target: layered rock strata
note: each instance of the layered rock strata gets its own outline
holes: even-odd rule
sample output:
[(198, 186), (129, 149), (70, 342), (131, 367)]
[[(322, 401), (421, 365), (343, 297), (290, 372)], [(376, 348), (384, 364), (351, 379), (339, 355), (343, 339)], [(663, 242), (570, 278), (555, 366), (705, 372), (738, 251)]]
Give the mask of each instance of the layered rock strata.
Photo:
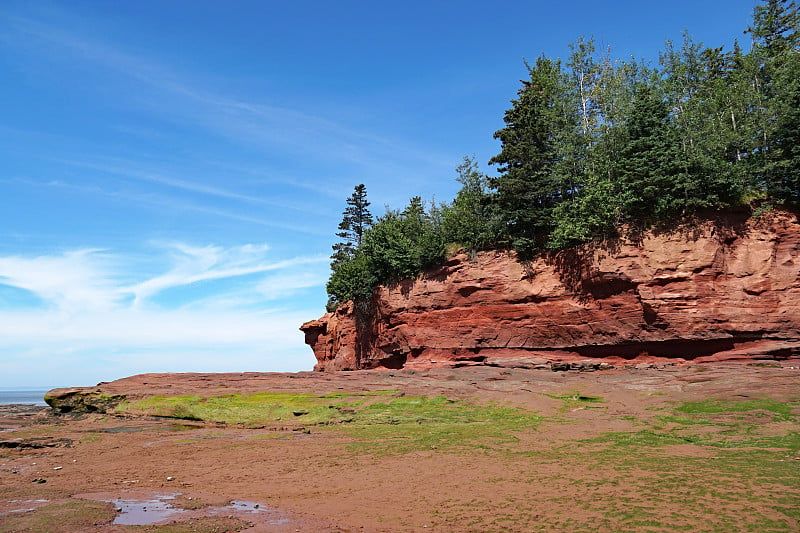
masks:
[(553, 363), (587, 365), (634, 363), (668, 360), (677, 362), (742, 359), (782, 359), (800, 356), (800, 224), (794, 214), (779, 212), (752, 219), (745, 213), (732, 213), (666, 233), (651, 232), (639, 237), (563, 251), (523, 262), (512, 252), (499, 251), (457, 255), (440, 267), (411, 280), (376, 289), (368, 309), (359, 312), (351, 302), (301, 327), (317, 359), (316, 371), (414, 367), (477, 363), (505, 366), (534, 366)]

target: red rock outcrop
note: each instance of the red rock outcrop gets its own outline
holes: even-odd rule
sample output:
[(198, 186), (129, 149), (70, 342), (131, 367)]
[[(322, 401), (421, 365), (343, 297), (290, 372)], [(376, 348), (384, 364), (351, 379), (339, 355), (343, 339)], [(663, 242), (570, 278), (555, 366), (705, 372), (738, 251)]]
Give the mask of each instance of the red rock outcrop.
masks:
[(301, 327), (318, 360), (315, 370), (341, 370), (383, 367), (394, 368), (482, 362), (494, 365), (527, 366), (592, 359), (613, 364), (667, 359), (677, 362), (759, 358), (776, 359), (800, 356), (800, 224), (795, 214), (775, 213), (751, 221), (746, 214), (732, 214), (668, 233), (648, 233), (635, 242), (629, 240), (568, 250), (521, 263), (513, 252), (482, 252), (472, 257), (463, 253), (416, 279), (376, 289), (369, 312), (358, 314), (351, 302)]

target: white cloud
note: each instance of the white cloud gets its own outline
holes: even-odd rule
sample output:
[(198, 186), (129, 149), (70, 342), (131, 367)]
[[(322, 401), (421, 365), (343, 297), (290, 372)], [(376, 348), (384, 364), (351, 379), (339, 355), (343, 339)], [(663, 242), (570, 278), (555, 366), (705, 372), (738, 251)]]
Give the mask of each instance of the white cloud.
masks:
[(72, 166), (89, 169), (111, 174), (148, 182), (183, 191), (193, 192), (221, 199), (233, 200), (246, 203), (258, 205), (277, 206), (303, 212), (310, 212), (309, 206), (299, 203), (293, 204), (282, 201), (273, 200), (260, 196), (242, 194), (228, 189), (188, 180), (141, 168), (141, 165), (128, 161), (116, 159), (112, 164), (95, 163), (84, 161), (65, 160), (53, 159), (57, 161)]
[[(76, 311), (122, 309), (128, 306), (127, 301), (133, 297), (131, 308), (138, 309), (151, 297), (166, 290), (206, 281), (243, 277), (255, 274), (292, 269), (294, 273), (268, 277), (251, 282), (248, 292), (274, 298), (277, 290), (285, 294), (297, 289), (322, 285), (325, 278), (318, 273), (296, 273), (296, 268), (303, 265), (321, 265), (329, 260), (323, 256), (309, 256), (278, 260), (268, 258), (270, 247), (264, 244), (249, 244), (231, 247), (209, 245), (197, 246), (177, 242), (154, 245), (163, 253), (150, 258), (154, 263), (170, 263), (167, 271), (137, 282), (128, 283), (124, 281), (134, 276), (133, 261), (99, 249), (84, 249), (56, 255), (27, 258), (18, 256), (0, 257), (0, 284), (29, 291), (45, 302), (46, 306), (61, 311)], [(200, 293), (196, 300), (207, 300), (210, 295)]]
[(219, 347), (245, 345), (267, 345), (278, 349), (296, 345), (297, 328), (310, 317), (302, 311), (284, 312), (252, 312), (227, 310), (223, 313), (206, 310), (198, 311), (176, 310), (147, 310), (121, 309), (114, 312), (87, 310), (79, 313), (65, 314), (58, 311), (41, 312), (27, 311), (0, 311), (0, 346), (50, 346), (73, 347), (73, 350), (106, 347), (116, 349), (163, 347)]
[[(37, 373), (41, 368), (63, 368), (77, 376), (110, 372), (128, 372), (269, 369), (265, 361), (271, 357), (273, 369), (288, 370), (311, 369), (310, 349), (303, 346), (299, 325), (317, 315), (321, 310), (292, 303), (291, 310), (278, 299), (302, 289), (324, 284), (322, 269), (328, 258), (317, 257), (271, 258), (268, 245), (250, 244), (239, 246), (197, 246), (181, 243), (155, 245), (156, 253), (144, 257), (118, 255), (107, 250), (87, 249), (36, 257), (0, 256), (0, 283), (35, 293), (43, 302), (41, 308), (0, 309), (0, 381), (15, 380), (14, 373)], [(148, 304), (150, 298), (167, 289), (191, 285), (201, 281), (243, 278), (243, 283), (210, 288), (204, 285), (191, 293), (190, 304), (167, 308)], [(161, 268), (162, 272), (131, 283), (136, 275)]]
[(270, 249), (266, 246), (249, 245), (226, 249), (216, 246), (196, 247), (178, 243), (170, 247), (174, 266), (168, 272), (132, 286), (124, 290), (134, 293), (134, 305), (138, 306), (147, 298), (167, 289), (205, 281), (236, 277), (289, 268), (297, 265), (327, 261), (325, 257), (300, 257), (276, 262), (266, 260), (266, 252)]
[(29, 291), (51, 305), (66, 311), (84, 308), (103, 310), (114, 308), (121, 296), (115, 286), (111, 269), (112, 258), (100, 250), (87, 249), (64, 253), (59, 256), (45, 256), (30, 258), (16, 256), (0, 257), (0, 283)]
[[(327, 267), (323, 270), (317, 269), (313, 271), (283, 273), (267, 277), (257, 284), (255, 289), (260, 297), (271, 300), (284, 297), (299, 289), (314, 287), (323, 285), (327, 279)], [(326, 263), (330, 258), (324, 258)]]

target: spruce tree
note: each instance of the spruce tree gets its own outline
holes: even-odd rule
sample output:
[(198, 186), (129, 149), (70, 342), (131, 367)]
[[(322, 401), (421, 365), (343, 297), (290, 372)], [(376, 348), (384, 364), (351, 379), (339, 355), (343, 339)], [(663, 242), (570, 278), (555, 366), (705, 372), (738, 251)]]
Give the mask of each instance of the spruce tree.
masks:
[(493, 135), (502, 142), (502, 151), (488, 162), (499, 165), (500, 176), (490, 179), (490, 186), (497, 191), (497, 203), (501, 214), (507, 222), (509, 235), (513, 238), (515, 248), (525, 254), (531, 253), (545, 244), (552, 225), (552, 210), (568, 193), (569, 187), (556, 170), (561, 159), (559, 140), (565, 131), (573, 131), (575, 123), (564, 114), (564, 98), (565, 94), (560, 62), (543, 57), (538, 58), (534, 67), (528, 67), (530, 78), (518, 92), (518, 98), (512, 101), (512, 108), (506, 111), (504, 118), (506, 126)]
[(788, 153), (780, 144), (778, 128), (786, 129), (785, 114), (793, 112), (788, 108), (794, 83), (798, 74), (796, 57), (800, 52), (800, 14), (797, 3), (793, 0), (764, 0), (761, 5), (755, 6), (752, 25), (747, 31), (753, 36), (753, 48), (750, 54), (754, 66), (752, 75), (757, 87), (758, 98), (753, 109), (759, 116), (757, 136), (758, 140), (753, 156), (757, 164), (752, 166), (768, 196), (783, 200), (787, 199), (785, 168), (788, 163), (783, 154)]
[(361, 244), (365, 232), (373, 223), (373, 217), (368, 208), (370, 203), (367, 199), (367, 192), (364, 184), (360, 184), (355, 187), (353, 192), (346, 202), (346, 207), (343, 213), (343, 218), (338, 227), (337, 237), (342, 240), (333, 245), (332, 265), (351, 259), (354, 255), (355, 251)]
[(679, 157), (674, 135), (671, 131), (667, 103), (661, 98), (653, 84), (640, 84), (635, 90), (635, 99), (624, 128), (625, 140), (621, 149), (618, 163), (619, 181), (619, 193), (623, 208), (630, 221), (638, 225), (644, 225), (665, 220), (669, 216), (677, 214), (676, 201), (684, 193), (676, 187), (674, 166)]
[(373, 225), (373, 218), (368, 208), (370, 204), (367, 200), (367, 193), (364, 184), (360, 184), (355, 187), (351, 196), (347, 198), (343, 218), (338, 227), (337, 235), (341, 240), (332, 246), (333, 252), (331, 259), (331, 275), (327, 284), (327, 290), (329, 297), (327, 305), (328, 311), (334, 311), (340, 303), (350, 300), (363, 301), (368, 298), (374, 285), (375, 281), (365, 257), (359, 250), (366, 232)]
[(775, 134), (775, 162), (773, 184), (774, 193), (779, 199), (787, 201), (796, 207), (800, 206), (800, 56), (796, 55), (790, 60), (786, 61), (781, 77), (781, 111), (777, 122)]

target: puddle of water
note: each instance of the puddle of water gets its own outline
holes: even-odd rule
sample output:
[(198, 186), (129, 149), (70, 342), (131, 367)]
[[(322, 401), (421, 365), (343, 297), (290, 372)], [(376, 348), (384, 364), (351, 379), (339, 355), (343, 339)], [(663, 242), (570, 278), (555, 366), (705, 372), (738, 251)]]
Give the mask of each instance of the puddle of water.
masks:
[(254, 502), (242, 501), (238, 500), (234, 500), (228, 505), (222, 509), (229, 509), (243, 512), (252, 513), (258, 513), (263, 512), (266, 510), (261, 508), (260, 504)]
[(170, 494), (158, 494), (148, 499), (116, 499), (110, 500), (116, 507), (119, 511), (112, 524), (125, 525), (150, 525), (161, 522), (187, 512), (186, 510), (175, 508), (169, 501), (175, 499), (176, 493)]
[[(262, 514), (277, 515), (278, 513), (272, 509), (266, 508), (257, 503), (253, 502), (238, 500), (232, 500), (231, 503), (224, 507), (220, 508), (220, 513), (227, 512), (237, 512), (247, 514)], [(279, 525), (289, 523), (289, 518), (276, 518), (278, 517), (265, 520), (266, 523), (270, 525)]]
[(234, 500), (226, 506), (216, 506), (193, 510), (180, 509), (175, 507), (171, 502), (181, 493), (163, 493), (153, 495), (147, 498), (122, 498), (106, 500), (114, 504), (118, 512), (112, 524), (123, 525), (151, 525), (164, 522), (177, 517), (215, 516), (226, 515), (239, 516), (259, 524), (276, 525), (288, 524), (290, 520), (280, 515), (278, 511), (263, 506), (259, 503), (241, 500)]

